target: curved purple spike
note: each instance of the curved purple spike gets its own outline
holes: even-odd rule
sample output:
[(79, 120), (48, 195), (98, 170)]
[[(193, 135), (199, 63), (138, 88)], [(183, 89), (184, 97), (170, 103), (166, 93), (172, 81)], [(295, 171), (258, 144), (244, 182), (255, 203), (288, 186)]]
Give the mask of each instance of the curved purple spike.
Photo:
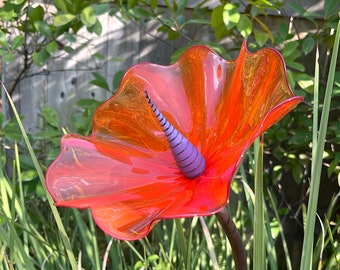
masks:
[(188, 178), (194, 178), (200, 175), (204, 172), (206, 164), (205, 159), (195, 146), (184, 137), (165, 117), (157, 108), (155, 104), (154, 104), (146, 91), (145, 90), (146, 97), (160, 124), (166, 136), (173, 155), (177, 165), (182, 173)]

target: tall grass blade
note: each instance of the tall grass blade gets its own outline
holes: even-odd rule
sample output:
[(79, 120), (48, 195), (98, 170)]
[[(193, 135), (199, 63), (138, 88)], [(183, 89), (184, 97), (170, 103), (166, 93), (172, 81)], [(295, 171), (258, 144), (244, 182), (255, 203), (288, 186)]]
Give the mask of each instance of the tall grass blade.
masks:
[(113, 242), (113, 238), (111, 238), (109, 242), (105, 251), (105, 253), (103, 259), (102, 270), (104, 270), (108, 268), (106, 267), (109, 256), (109, 252), (111, 248)]
[(56, 207), (55, 208), (53, 200), (47, 191), (45, 186), (44, 175), (38, 161), (31, 144), (28, 137), (15, 106), (4, 84), (1, 82), (2, 87), (4, 90), (13, 112), (16, 119), (21, 132), (25, 143), (34, 165), (40, 180), (44, 189), (53, 215), (59, 230), (59, 235), (61, 238), (65, 248), (68, 258), (70, 264), (73, 270), (77, 270), (77, 263), (74, 255), (72, 251), (72, 248), (61, 219)]
[[(20, 269), (34, 270), (35, 268), (33, 264), (32, 260), (29, 256), (25, 251), (25, 247), (23, 246), (21, 241), (19, 237), (16, 232), (15, 227), (12, 222), (8, 221), (7, 224), (10, 234), (8, 239), (8, 231), (6, 231), (1, 225), (0, 228), (0, 232), (3, 236), (7, 246), (11, 246), (9, 247), (12, 248), (11, 245), (13, 245), (13, 254), (9, 257), (13, 260), (13, 264), (15, 262), (17, 268)], [(13, 243), (10, 242), (13, 241)]]
[(325, 235), (325, 231), (324, 226), (321, 219), (319, 215), (317, 213), (317, 217), (319, 222), (321, 226), (321, 233), (322, 231), (321, 238), (321, 251), (319, 252), (320, 256), (319, 254), (319, 260), (318, 269), (321, 270), (322, 268), (322, 257), (324, 249)]
[(192, 263), (192, 250), (194, 249), (193, 244), (193, 232), (194, 227), (192, 225), (197, 223), (197, 218), (193, 218), (195, 219), (192, 219), (191, 226), (189, 228), (189, 237), (187, 241), (187, 262), (186, 269), (191, 269), (193, 268)]
[(143, 262), (144, 261), (145, 261), (144, 257), (140, 253), (133, 245), (132, 242), (126, 241), (123, 242), (131, 249), (131, 250), (139, 259), (139, 260)]
[[(340, 197), (340, 192), (335, 195), (331, 201), (324, 219), (323, 226), (321, 227), (325, 227), (327, 231), (327, 236), (320, 235), (315, 248), (313, 258), (313, 265), (317, 265), (318, 260), (319, 262), (319, 269), (332, 269), (336, 266), (340, 266), (340, 253), (336, 249), (336, 247), (340, 248), (336, 236), (335, 239), (332, 235), (337, 236), (340, 228), (340, 220), (337, 220), (337, 222), (331, 221), (330, 220), (334, 214), (334, 206), (337, 210), (338, 200)], [(324, 250), (331, 250), (332, 257), (325, 256), (325, 261), (321, 255)], [(328, 258), (328, 263), (326, 262)]]
[[(330, 261), (329, 265), (338, 266), (339, 268), (340, 264), (340, 258), (339, 253), (340, 255), (339, 249), (340, 251), (340, 246), (336, 244), (334, 240), (333, 235), (336, 235), (336, 231), (337, 233), (340, 229), (340, 222), (338, 222), (334, 227), (332, 231), (330, 225), (330, 224), (328, 219), (326, 217), (325, 222), (326, 226), (329, 237), (328, 238), (329, 243), (330, 241), (330, 245), (332, 252), (332, 256), (333, 256)], [(330, 268), (332, 267), (327, 267)], [(334, 260), (334, 264), (333, 262)]]
[[(307, 270), (312, 268), (312, 258), (313, 250), (314, 234), (316, 215), (321, 173), (324, 147), (327, 129), (332, 92), (334, 81), (337, 58), (339, 48), (340, 32), (340, 19), (337, 26), (337, 27), (333, 50), (328, 77), (322, 113), (320, 123), (318, 138), (313, 138), (313, 143), (317, 140), (317, 145), (313, 145), (313, 149), (316, 146), (316, 150), (312, 152), (312, 166), (310, 190), (310, 195), (308, 203), (305, 232), (303, 244), (300, 268), (302, 270)], [(313, 136), (317, 135), (317, 131), (313, 131)], [(313, 126), (313, 130), (318, 127)]]
[(177, 234), (179, 242), (179, 245), (183, 255), (183, 258), (185, 267), (189, 266), (188, 265), (188, 252), (187, 241), (184, 233), (184, 229), (181, 222), (181, 219), (177, 218), (175, 220)]
[(216, 270), (220, 269), (219, 268), (216, 255), (214, 248), (213, 242), (207, 225), (203, 217), (199, 217), (200, 222), (203, 230), (204, 236), (206, 240), (208, 251), (213, 265), (213, 269)]
[(93, 253), (96, 269), (98, 269), (100, 268), (99, 251), (98, 243), (97, 239), (96, 228), (92, 214), (90, 210), (88, 209), (87, 211), (88, 215), (89, 225), (89, 229), (91, 236), (91, 241), (92, 245)]
[(275, 242), (272, 236), (272, 230), (270, 220), (270, 218), (268, 214), (268, 210), (265, 204), (264, 205), (264, 210), (265, 230), (265, 243), (267, 255), (265, 253), (264, 255), (267, 260), (266, 264), (268, 264), (268, 269), (275, 270), (279, 269), (278, 268), (277, 257), (275, 246)]
[[(15, 166), (17, 170), (18, 183), (19, 189), (19, 198), (22, 210), (23, 209), (25, 208), (24, 197), (23, 187), (22, 185), (21, 172), (19, 156), (19, 152), (17, 143), (14, 144), (15, 160), (16, 166)], [(25, 251), (28, 255), (29, 252), (28, 241), (28, 239), (27, 233), (24, 229), (23, 233), (24, 245)], [(22, 222), (26, 229), (27, 225), (26, 216), (25, 211), (22, 211)]]
[[(98, 252), (98, 248), (94, 230), (91, 226), (92, 217), (89, 218), (90, 225), (90, 229), (83, 219), (78, 209), (72, 209), (73, 214), (75, 218), (77, 226), (79, 227), (79, 230), (82, 241), (85, 248), (85, 252), (91, 263), (95, 269), (100, 269), (100, 265)], [(91, 215), (89, 212), (88, 210), (88, 214)]]
[(282, 241), (283, 248), (286, 260), (286, 264), (287, 270), (292, 270), (291, 260), (290, 257), (286, 240), (282, 225), (278, 211), (272, 194), (268, 189), (269, 200), (271, 205), (274, 212), (275, 217), (278, 221), (279, 230)]
[(249, 185), (247, 181), (247, 177), (245, 168), (244, 167), (243, 163), (241, 163), (240, 166), (239, 170), (242, 177), (242, 181), (241, 181), (244, 187), (244, 191), (246, 198), (246, 200), (250, 217), (253, 226), (254, 222), (254, 194)]
[(254, 270), (265, 269), (265, 239), (264, 208), (263, 183), (263, 144), (262, 142), (258, 144), (255, 144), (255, 153), (259, 153), (255, 157), (256, 164), (255, 181), (255, 196), (254, 219), (254, 248), (253, 252), (254, 256), (253, 267)]
[(315, 66), (314, 81), (313, 102), (313, 120), (312, 141), (312, 159), (315, 159), (317, 147), (313, 147), (317, 145), (318, 137), (318, 131), (317, 126), (318, 128), (319, 108), (319, 50), (317, 45), (316, 49)]
[(169, 253), (169, 261), (172, 262), (173, 262), (173, 258), (175, 253), (174, 246), (175, 248), (176, 236), (176, 226), (174, 225), (174, 221), (172, 221), (173, 223), (171, 235), (170, 241), (170, 245), (168, 253)]

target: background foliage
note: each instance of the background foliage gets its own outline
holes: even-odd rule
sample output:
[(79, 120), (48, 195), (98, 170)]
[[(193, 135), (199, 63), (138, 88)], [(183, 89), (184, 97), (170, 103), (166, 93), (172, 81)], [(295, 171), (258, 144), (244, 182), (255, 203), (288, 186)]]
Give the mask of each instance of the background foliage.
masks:
[[(189, 46), (199, 43), (209, 45), (227, 60), (234, 57), (246, 37), (250, 51), (269, 46), (279, 49), (286, 62), (290, 83), (295, 94), (305, 96), (305, 102), (265, 133), (264, 180), (268, 245), (267, 250), (267, 263), (270, 269), (297, 269), (300, 263), (306, 210), (311, 174), (315, 55), (318, 45), (320, 70), (319, 87), (319, 104), (323, 104), (330, 60), (334, 42), (340, 4), (335, 0), (324, 0), (322, 14), (310, 12), (300, 1), (221, 1), (211, 8), (207, 8), (204, 0), (193, 6), (186, 1), (164, 1), (163, 6), (156, 1), (70, 1), (66, 0), (44, 1), (13, 0), (4, 2), (0, 9), (0, 55), (4, 66), (20, 59), (20, 69), (15, 80), (8, 87), (10, 94), (14, 93), (19, 82), (23, 80), (32, 67), (43, 67), (55, 55), (61, 51), (70, 58), (75, 51), (82, 49), (87, 43), (77, 43), (79, 31), (85, 28), (90, 33), (100, 36), (103, 32), (99, 17), (104, 14), (118, 17), (124, 22), (139, 25), (141, 30), (147, 33), (147, 22), (152, 21), (157, 23), (158, 35), (153, 37), (173, 47), (172, 42), (181, 38), (183, 46), (177, 48), (172, 57), (172, 62)], [(101, 101), (90, 99), (81, 99), (76, 102), (80, 112), (74, 115), (69, 127), (62, 128), (58, 114), (53, 108), (45, 107), (41, 112), (45, 128), (34, 134), (21, 133), (16, 119), (2, 113), (0, 118), (1, 160), (1, 174), (0, 243), (0, 261), (4, 269), (19, 269), (29, 261), (27, 268), (66, 269), (73, 265), (48, 204), (37, 167), (22, 139), (28, 138), (43, 172), (59, 152), (59, 140), (63, 133), (70, 131), (86, 135), (90, 134), (92, 114)], [(151, 267), (155, 269), (178, 269), (184, 266), (188, 269), (214, 268), (200, 223), (206, 223), (214, 243), (218, 264), (221, 268), (233, 266), (230, 249), (214, 218), (180, 220), (191, 248), (188, 256), (183, 256), (178, 238), (177, 227), (170, 221), (161, 222), (146, 239), (131, 243), (109, 239), (96, 229), (88, 212), (69, 209), (59, 209), (74, 255), (85, 269), (98, 269), (104, 264), (126, 269)], [(338, 61), (325, 146), (318, 209), (320, 221), (316, 221), (313, 268), (338, 269), (340, 259), (339, 170), (340, 153), (339, 146), (340, 70)], [(254, 156), (250, 150), (233, 182), (229, 208), (245, 242), (250, 265), (252, 265), (252, 230), (253, 224), (251, 199), (254, 188)], [(96, 70), (88, 83), (112, 93), (117, 89), (123, 71), (118, 71), (111, 82)], [(194, 28), (207, 27), (212, 35), (200, 40), (193, 39), (191, 33)], [(272, 16), (280, 16), (283, 20), (276, 29), (270, 29), (268, 22)], [(309, 30), (300, 29), (293, 23), (298, 20), (302, 20), (309, 25)], [(293, 21), (283, 11), (288, 8), (296, 15)], [(102, 54), (94, 53), (93, 57), (106, 64)], [(105, 256), (106, 247), (112, 244), (108, 254), (108, 260)]]

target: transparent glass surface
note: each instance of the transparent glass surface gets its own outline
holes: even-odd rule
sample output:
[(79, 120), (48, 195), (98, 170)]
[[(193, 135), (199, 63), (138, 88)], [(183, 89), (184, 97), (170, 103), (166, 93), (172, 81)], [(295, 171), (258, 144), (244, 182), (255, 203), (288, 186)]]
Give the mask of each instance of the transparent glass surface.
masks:
[[(224, 60), (209, 48), (202, 46), (191, 47), (172, 66), (162, 66), (149, 63), (137, 64), (127, 71), (116, 94), (98, 107), (94, 115), (92, 135), (87, 137), (72, 134), (64, 136), (61, 141), (61, 153), (48, 169), (46, 177), (47, 188), (58, 206), (81, 208), (90, 208), (97, 225), (108, 234), (118, 239), (133, 240), (146, 236), (152, 227), (158, 220), (163, 219), (214, 214), (227, 204), (231, 182), (244, 153), (256, 137), (282, 118), (302, 101), (302, 97), (294, 96), (287, 82), (287, 77), (283, 59), (277, 51), (267, 48), (251, 54), (244, 44), (237, 59), (230, 61)], [(163, 131), (145, 96), (145, 89), (157, 107), (164, 115), (202, 154), (206, 161), (206, 168), (203, 174), (193, 179), (189, 179), (182, 175), (176, 164)]]

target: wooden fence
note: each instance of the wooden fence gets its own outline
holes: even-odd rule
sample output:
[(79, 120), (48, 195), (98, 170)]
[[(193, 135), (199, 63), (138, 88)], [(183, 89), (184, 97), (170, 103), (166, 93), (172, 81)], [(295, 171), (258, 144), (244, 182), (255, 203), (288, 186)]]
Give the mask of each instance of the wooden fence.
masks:
[[(42, 127), (42, 119), (39, 114), (44, 106), (51, 106), (59, 113), (61, 124), (68, 126), (72, 115), (77, 109), (75, 103), (82, 98), (90, 98), (100, 100), (104, 100), (111, 96), (111, 93), (88, 83), (94, 79), (91, 72), (100, 72), (107, 80), (111, 84), (114, 75), (117, 71), (126, 69), (139, 62), (150, 62), (168, 65), (173, 52), (187, 43), (181, 38), (173, 42), (164, 42), (166, 38), (157, 33), (156, 24), (151, 22), (143, 26), (131, 23), (125, 24), (115, 17), (107, 16), (100, 16), (103, 29), (101, 36), (91, 35), (85, 30), (78, 33), (87, 37), (77, 41), (85, 43), (83, 48), (74, 51), (71, 55), (61, 54), (55, 56), (43, 67), (30, 69), (27, 76), (19, 83), (14, 92), (13, 98), (20, 113), (25, 116), (23, 123), (29, 133), (34, 132)], [(10, 86), (18, 73), (21, 64), (20, 60), (5, 67), (4, 82)], [(106, 58), (103, 62), (92, 56), (96, 53), (100, 53)], [(3, 112), (9, 111), (7, 106), (3, 103)]]

